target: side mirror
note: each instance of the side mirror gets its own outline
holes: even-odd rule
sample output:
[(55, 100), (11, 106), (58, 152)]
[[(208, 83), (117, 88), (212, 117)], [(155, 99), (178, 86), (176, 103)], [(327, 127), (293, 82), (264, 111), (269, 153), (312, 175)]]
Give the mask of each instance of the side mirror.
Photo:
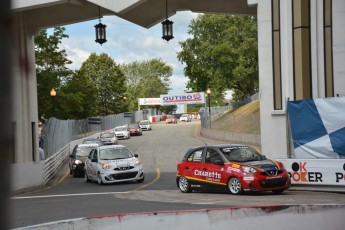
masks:
[(91, 158), (91, 162), (98, 162), (97, 158), (93, 158), (92, 160)]
[(134, 157), (138, 158), (138, 154), (134, 154)]

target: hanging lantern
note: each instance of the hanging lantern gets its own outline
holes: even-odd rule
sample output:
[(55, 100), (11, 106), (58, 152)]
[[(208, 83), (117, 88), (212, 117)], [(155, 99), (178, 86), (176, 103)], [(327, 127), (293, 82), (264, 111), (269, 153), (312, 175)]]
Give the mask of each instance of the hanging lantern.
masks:
[(163, 34), (162, 38), (166, 40), (167, 41), (168, 41), (174, 38), (173, 33), (173, 22), (169, 20), (168, 19), (168, 11), (167, 0), (166, 1), (166, 20), (165, 20), (161, 23), (162, 25), (162, 30)]
[(106, 25), (105, 25), (100, 22), (99, 24), (95, 25), (96, 37), (95, 43), (96, 42), (102, 45), (103, 43), (107, 42), (106, 37)]
[(95, 42), (96, 42), (102, 45), (103, 43), (107, 42), (106, 37), (106, 25), (102, 24), (101, 21), (100, 7), (98, 7), (99, 11), (99, 24), (95, 25), (96, 38)]
[(162, 38), (166, 40), (167, 41), (168, 41), (174, 38), (173, 33), (173, 22), (167, 19), (162, 22), (162, 28), (163, 34)]

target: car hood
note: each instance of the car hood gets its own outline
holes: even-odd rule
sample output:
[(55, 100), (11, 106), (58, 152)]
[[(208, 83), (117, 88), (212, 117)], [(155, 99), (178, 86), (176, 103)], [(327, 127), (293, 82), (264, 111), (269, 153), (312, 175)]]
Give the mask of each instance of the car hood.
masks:
[(117, 135), (122, 134), (126, 134), (128, 132), (126, 131), (116, 131), (115, 134)]
[(278, 169), (278, 166), (271, 160), (264, 160), (260, 161), (254, 161), (246, 162), (247, 165), (257, 167), (265, 171), (276, 170)]
[(77, 155), (75, 159), (78, 160), (83, 161), (81, 162), (85, 162), (86, 159), (88, 159), (88, 156), (79, 156)]
[(111, 141), (113, 139), (111, 138), (102, 138), (102, 141)]
[(126, 167), (130, 166), (134, 166), (137, 161), (137, 158), (133, 157), (133, 158), (120, 159), (116, 160), (102, 160), (99, 162), (109, 164), (111, 168)]

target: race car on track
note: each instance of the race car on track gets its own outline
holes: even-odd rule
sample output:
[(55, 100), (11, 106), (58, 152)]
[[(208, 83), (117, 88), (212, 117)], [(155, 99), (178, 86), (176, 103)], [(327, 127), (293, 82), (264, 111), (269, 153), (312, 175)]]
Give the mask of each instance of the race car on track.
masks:
[(106, 145), (102, 146), (99, 146), (91, 151), (88, 158), (85, 162), (85, 182), (96, 181), (100, 184), (129, 181), (144, 182), (144, 173), (143, 169), (142, 164), (138, 158), (138, 154), (133, 154), (126, 146), (120, 145)]
[(271, 191), (276, 194), (280, 194), (291, 186), (290, 178), (283, 164), (277, 161), (270, 160), (265, 157), (249, 146), (243, 145), (227, 144), (229, 145), (209, 145), (197, 147), (189, 149), (181, 161), (177, 166), (177, 173), (176, 182), (179, 189), (185, 193), (190, 192), (200, 187), (213, 186), (220, 186), (229, 190), (233, 194), (240, 194), (245, 191)]

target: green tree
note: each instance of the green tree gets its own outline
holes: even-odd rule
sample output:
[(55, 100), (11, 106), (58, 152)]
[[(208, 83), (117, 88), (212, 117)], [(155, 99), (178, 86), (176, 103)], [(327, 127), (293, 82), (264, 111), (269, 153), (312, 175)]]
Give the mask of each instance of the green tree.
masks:
[(63, 38), (68, 38), (68, 35), (64, 34), (65, 28), (63, 27), (55, 27), (54, 32), (49, 36), (46, 29), (41, 30), (35, 38), (35, 51), (37, 82), (38, 110), (38, 114), (39, 120), (43, 122), (47, 119), (52, 116), (53, 106), (52, 100), (50, 96), (50, 91), (52, 88), (56, 89), (58, 96), (59, 94), (61, 85), (73, 72), (65, 66), (72, 63), (67, 57), (66, 51), (64, 49), (60, 50), (59, 45), (62, 41)]
[[(110, 56), (104, 53), (97, 55), (96, 53), (92, 53), (87, 60), (83, 62), (81, 67), (66, 85), (65, 89), (67, 102), (68, 100), (70, 104), (73, 101), (78, 104), (73, 108), (69, 106), (71, 112), (73, 112), (74, 116), (80, 118), (84, 118), (92, 116), (115, 114), (124, 112), (126, 109), (126, 104), (124, 98), (126, 95), (126, 90), (125, 77), (120, 68)], [(76, 95), (70, 95), (77, 93)]]
[[(150, 60), (139, 62), (138, 61), (127, 64), (121, 65), (121, 71), (125, 74), (127, 86), (128, 106), (129, 111), (136, 111), (138, 107), (138, 98), (155, 98), (160, 97), (160, 94), (167, 94), (169, 90), (170, 81), (170, 77), (172, 74), (172, 68), (160, 59), (150, 59)], [(160, 106), (147, 106), (144, 108), (155, 108), (160, 109)]]
[(193, 36), (185, 41), (180, 43), (182, 51), (178, 52), (178, 58), (181, 62), (186, 64), (184, 72), (189, 79), (186, 88), (190, 88), (194, 91), (205, 91), (210, 87), (212, 92), (211, 97), (212, 105), (216, 101), (222, 101), (225, 91), (229, 89), (234, 90), (234, 99), (239, 99), (249, 94), (253, 94), (258, 88), (257, 26), (256, 18), (251, 16), (237, 16), (219, 15), (203, 14), (191, 22), (188, 33)]

